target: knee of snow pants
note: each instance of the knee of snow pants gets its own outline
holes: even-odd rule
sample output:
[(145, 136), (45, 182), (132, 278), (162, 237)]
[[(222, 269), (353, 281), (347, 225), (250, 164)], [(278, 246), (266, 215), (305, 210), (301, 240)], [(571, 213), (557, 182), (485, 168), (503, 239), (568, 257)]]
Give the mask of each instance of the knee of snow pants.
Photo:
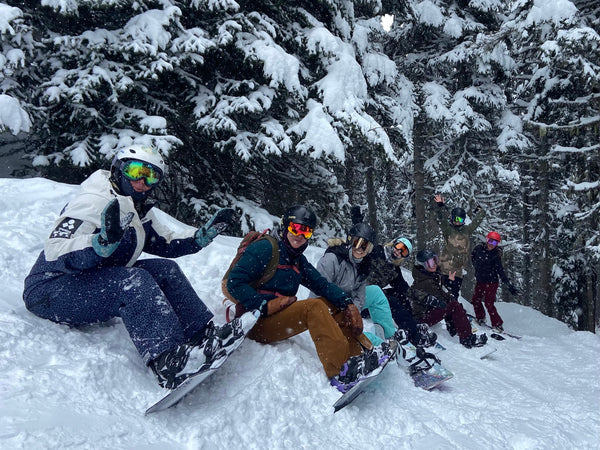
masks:
[(373, 322), (382, 326), (384, 331), (385, 338), (389, 338), (393, 336), (397, 328), (394, 322), (388, 300), (381, 288), (376, 285), (368, 285), (365, 289), (365, 295), (366, 299), (365, 306), (369, 311), (369, 313)]
[[(184, 324), (191, 334), (191, 323), (198, 331), (206, 325), (213, 315), (205, 307), (191, 317), (180, 318), (150, 272), (141, 267), (107, 267), (83, 273), (62, 276), (36, 288), (29, 297), (27, 306), (30, 311), (39, 316), (56, 322), (76, 326), (106, 321), (114, 317), (120, 317), (138, 351), (146, 363), (164, 351), (168, 350), (185, 341)], [(185, 299), (176, 299), (176, 305), (186, 303)], [(202, 303), (194, 292), (192, 299)]]
[[(337, 322), (343, 319), (343, 312), (339, 312), (335, 307), (322, 298), (311, 298), (302, 301), (298, 301), (271, 316), (260, 318), (249, 333), (248, 337), (259, 342), (268, 343), (283, 340), (308, 330), (315, 345), (316, 351), (328, 378), (338, 375), (342, 366), (349, 358), (362, 352), (361, 346), (351, 334), (350, 330), (341, 328)], [(341, 319), (336, 320), (336, 315), (340, 315)]]

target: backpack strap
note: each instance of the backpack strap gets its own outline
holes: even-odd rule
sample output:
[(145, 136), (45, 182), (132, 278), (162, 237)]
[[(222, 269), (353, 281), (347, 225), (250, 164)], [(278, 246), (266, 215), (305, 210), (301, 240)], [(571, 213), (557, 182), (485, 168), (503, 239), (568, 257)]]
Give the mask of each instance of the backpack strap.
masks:
[[(272, 246), (272, 253), (269, 262), (265, 268), (262, 275), (259, 279), (254, 280), (249, 283), (252, 288), (257, 289), (261, 286), (269, 281), (276, 273), (279, 263), (279, 245), (277, 239), (269, 235), (265, 231), (253, 243), (259, 240), (266, 239), (270, 241)], [(237, 304), (239, 303), (230, 293), (227, 288), (227, 282), (229, 274), (233, 268), (237, 264), (237, 260), (235, 264), (229, 269), (222, 280), (222, 291), (226, 298), (224, 299), (223, 303), (229, 300)], [(242, 308), (236, 308), (236, 317), (238, 317), (246, 311), (242, 310), (237, 316), (238, 311)]]

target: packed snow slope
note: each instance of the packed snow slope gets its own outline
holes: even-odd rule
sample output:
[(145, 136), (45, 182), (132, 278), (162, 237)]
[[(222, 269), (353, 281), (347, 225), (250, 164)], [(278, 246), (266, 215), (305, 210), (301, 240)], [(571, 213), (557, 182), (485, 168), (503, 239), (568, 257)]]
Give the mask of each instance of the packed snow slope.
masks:
[[(274, 345), (262, 345), (247, 339), (218, 372), (173, 409), (145, 417), (144, 410), (162, 396), (161, 388), (141, 361), (120, 320), (76, 330), (35, 317), (25, 309), (22, 300), (22, 283), (50, 232), (56, 216), (78, 187), (39, 179), (0, 179), (0, 411), (0, 448), (5, 449), (381, 449), (600, 449), (600, 337), (588, 332), (574, 332), (562, 323), (518, 304), (499, 303), (498, 307), (508, 331), (524, 336), (522, 340), (491, 341), (498, 350), (489, 360), (478, 359), (475, 351), (465, 349), (438, 324), (434, 329), (447, 349), (440, 354), (443, 364), (455, 373), (455, 377), (431, 393), (414, 387), (405, 371), (394, 363), (351, 405), (334, 415), (332, 405), (340, 395), (329, 385), (307, 333)], [(225, 321), (220, 282), (240, 239), (220, 236), (207, 249), (178, 261), (200, 295), (215, 313), (217, 323)], [(324, 250), (313, 246), (308, 251), (309, 260), (316, 262)]]

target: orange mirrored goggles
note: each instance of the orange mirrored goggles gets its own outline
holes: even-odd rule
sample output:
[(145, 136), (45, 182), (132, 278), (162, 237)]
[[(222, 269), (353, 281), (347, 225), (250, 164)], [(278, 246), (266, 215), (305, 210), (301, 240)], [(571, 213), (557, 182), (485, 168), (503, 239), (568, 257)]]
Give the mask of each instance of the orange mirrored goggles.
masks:
[(292, 235), (296, 236), (301, 235), (308, 239), (312, 237), (314, 229), (306, 225), (292, 222), (290, 222), (288, 226), (288, 230)]
[(402, 257), (408, 257), (410, 252), (406, 245), (402, 242), (399, 242), (393, 247), (401, 253)]

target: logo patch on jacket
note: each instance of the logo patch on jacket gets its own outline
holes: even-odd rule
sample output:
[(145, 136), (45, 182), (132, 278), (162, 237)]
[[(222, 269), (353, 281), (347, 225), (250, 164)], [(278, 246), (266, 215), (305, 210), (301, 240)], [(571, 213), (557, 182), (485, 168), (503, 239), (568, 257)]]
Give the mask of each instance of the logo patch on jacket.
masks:
[(71, 218), (65, 218), (55, 229), (51, 234), (49, 238), (61, 238), (70, 239), (83, 222), (82, 220)]

